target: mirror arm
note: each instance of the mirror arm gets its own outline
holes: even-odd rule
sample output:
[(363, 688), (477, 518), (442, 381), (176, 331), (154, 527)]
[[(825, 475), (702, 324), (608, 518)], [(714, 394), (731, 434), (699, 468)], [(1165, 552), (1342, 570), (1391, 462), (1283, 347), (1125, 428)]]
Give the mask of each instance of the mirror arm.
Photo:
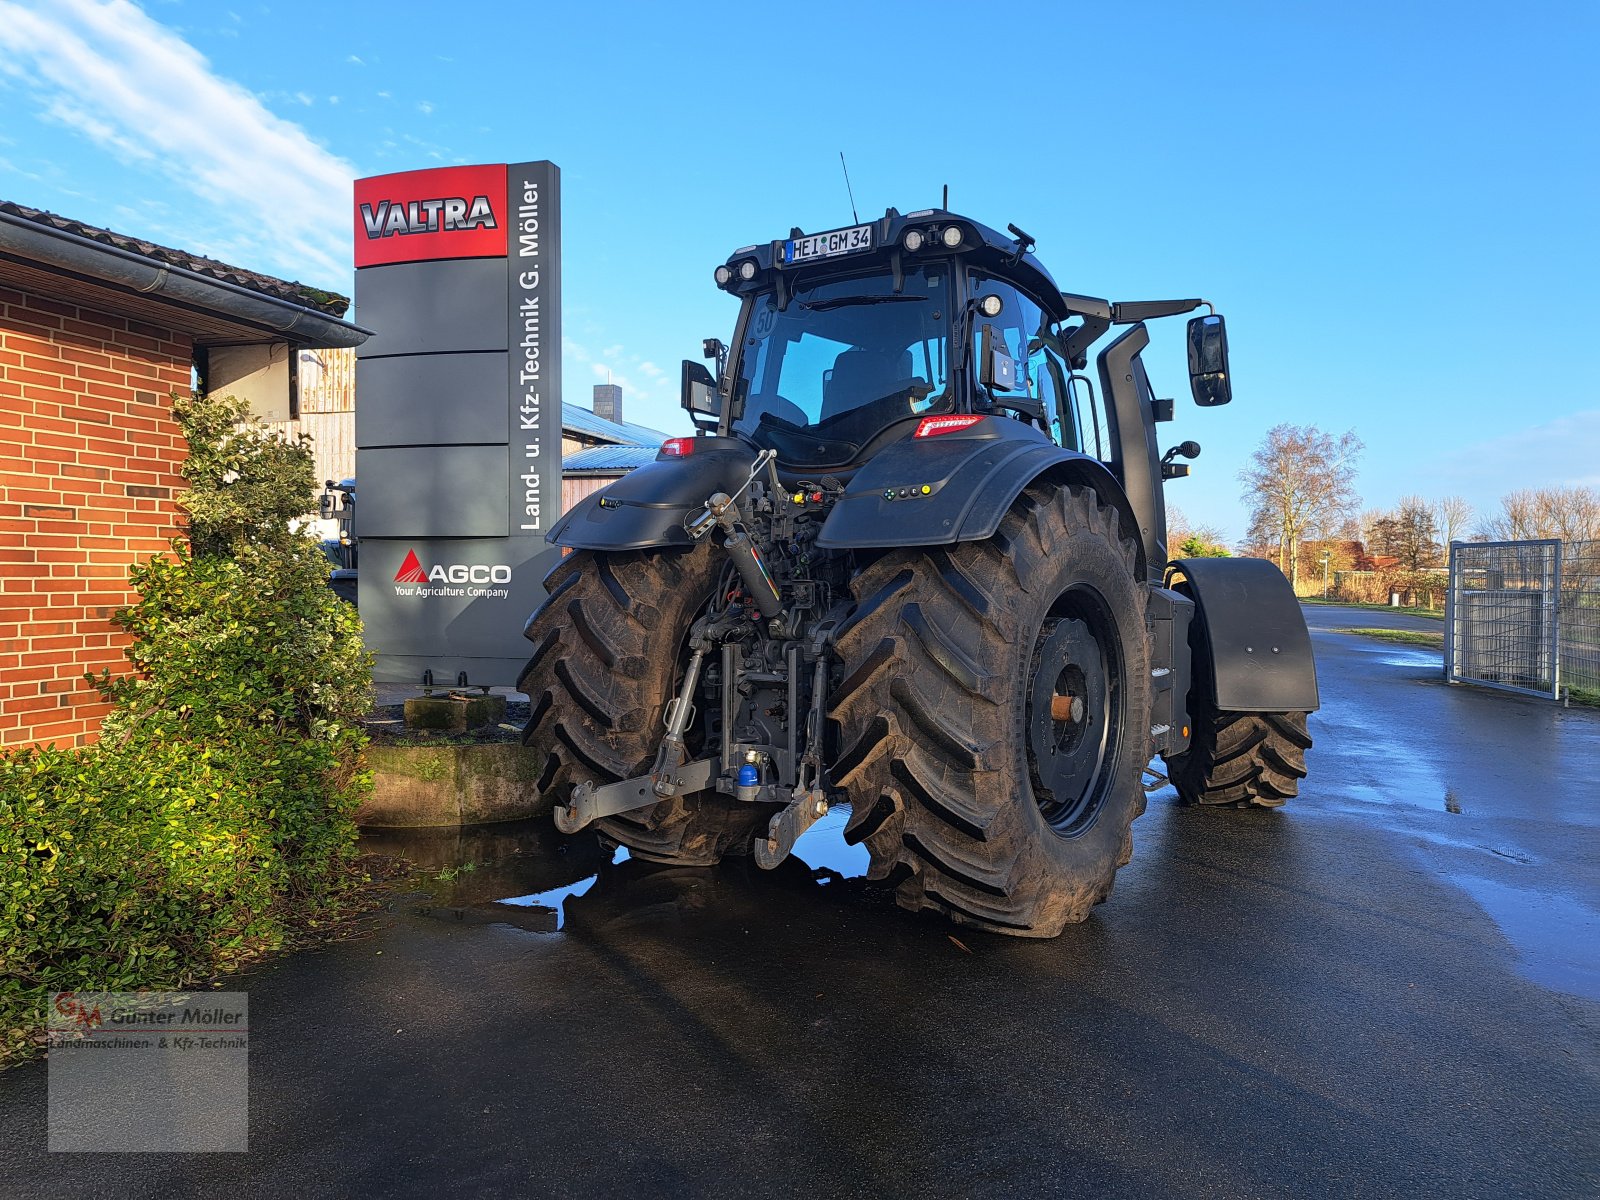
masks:
[(1204, 304), (1210, 307), (1209, 302), (1197, 298), (1193, 299), (1136, 302), (1116, 302), (1111, 305), (1111, 319), (1114, 324), (1132, 324), (1141, 321), (1188, 313)]
[(1063, 345), (1064, 356), (1073, 370), (1080, 371), (1087, 367), (1087, 349), (1112, 325), (1108, 311), (1105, 316), (1095, 316), (1085, 313), (1076, 314), (1083, 317), (1084, 324), (1069, 334)]

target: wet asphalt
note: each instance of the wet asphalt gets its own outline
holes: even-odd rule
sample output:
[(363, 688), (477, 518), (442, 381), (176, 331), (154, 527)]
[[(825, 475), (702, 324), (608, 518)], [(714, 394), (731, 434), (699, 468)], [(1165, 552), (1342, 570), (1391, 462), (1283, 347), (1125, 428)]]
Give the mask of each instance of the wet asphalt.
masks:
[(1600, 1180), (1600, 712), (1442, 684), (1438, 653), (1336, 633), (1343, 626), (1441, 627), (1416, 617), (1308, 607), (1323, 691), (1307, 785), (1285, 812), (1188, 811), (1163, 789), (1135, 828), (1136, 856), (1090, 921), (1047, 943), (992, 938), (903, 913), (856, 878), (865, 860), (839, 838), (840, 813), (809, 833), (784, 869), (673, 870), (608, 859), (591, 840), (559, 838), (546, 823), (419, 837), (371, 836), (368, 848), (410, 853), (431, 877), (376, 918), (370, 936), (287, 958), (232, 984), (251, 993), (250, 1152), (193, 1156), (45, 1154), (45, 1063), (0, 1074), (0, 1192), (7, 1196), (912, 1195), (1596, 1197)]

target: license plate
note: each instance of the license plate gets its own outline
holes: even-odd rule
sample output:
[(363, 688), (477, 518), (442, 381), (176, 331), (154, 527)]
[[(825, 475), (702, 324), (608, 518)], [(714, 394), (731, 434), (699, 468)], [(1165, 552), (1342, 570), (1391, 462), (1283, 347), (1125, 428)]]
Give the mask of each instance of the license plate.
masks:
[(790, 264), (872, 250), (872, 225), (861, 225), (853, 227), (790, 240), (783, 243), (783, 263)]

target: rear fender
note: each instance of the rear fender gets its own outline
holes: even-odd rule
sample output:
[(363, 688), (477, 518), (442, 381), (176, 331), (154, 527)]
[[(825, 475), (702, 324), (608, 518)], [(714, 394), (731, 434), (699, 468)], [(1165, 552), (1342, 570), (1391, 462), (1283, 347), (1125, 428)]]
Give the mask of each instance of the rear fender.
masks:
[(657, 460), (634, 470), (598, 492), (588, 496), (557, 522), (546, 539), (554, 544), (575, 549), (616, 551), (692, 545), (684, 524), (687, 518), (699, 513), (713, 492), (734, 492), (745, 482), (754, 459), (754, 451), (736, 438), (695, 438), (693, 454), (683, 457), (658, 456)]
[(1211, 697), (1221, 712), (1311, 712), (1320, 706), (1313, 653), (1305, 620), (1290, 583), (1271, 561), (1247, 558), (1207, 558), (1176, 560), (1167, 568), (1167, 586), (1195, 600), (1196, 609), (1189, 636), (1192, 656), (1206, 655), (1210, 670), (1194, 670), (1194, 677), (1212, 680)]
[(1009, 418), (991, 417), (963, 431), (926, 438), (906, 438), (880, 451), (856, 472), (843, 496), (834, 505), (817, 541), (820, 547), (832, 549), (916, 547), (987, 539), (997, 531), (1003, 517), (1026, 487), (1043, 476), (1055, 485), (1078, 484), (1090, 487), (1118, 510), (1123, 535), (1140, 545), (1140, 577), (1145, 569), (1142, 539), (1123, 491), (1106, 467), (1094, 458), (1054, 445), (1039, 430)]

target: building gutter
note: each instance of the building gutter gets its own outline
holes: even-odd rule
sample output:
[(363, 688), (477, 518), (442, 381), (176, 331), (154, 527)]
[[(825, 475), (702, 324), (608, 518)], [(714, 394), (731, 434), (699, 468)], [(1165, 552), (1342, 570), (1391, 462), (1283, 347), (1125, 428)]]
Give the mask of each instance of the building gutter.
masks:
[(183, 268), (161, 264), (143, 256), (0, 211), (0, 252), (5, 252), (125, 290), (162, 298), (278, 332), (285, 340), (315, 348), (343, 348), (360, 346), (373, 332), (309, 308)]

